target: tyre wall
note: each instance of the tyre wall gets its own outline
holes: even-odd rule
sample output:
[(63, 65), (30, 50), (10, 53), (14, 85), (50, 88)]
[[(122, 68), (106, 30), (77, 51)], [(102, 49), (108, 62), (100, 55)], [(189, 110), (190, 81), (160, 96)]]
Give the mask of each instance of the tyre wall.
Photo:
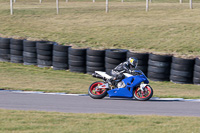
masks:
[(93, 71), (105, 71), (105, 50), (97, 50), (87, 49), (86, 64), (86, 70), (88, 74), (91, 74), (95, 72)]
[(148, 72), (147, 74), (148, 78), (154, 81), (169, 81), (170, 73), (171, 64), (172, 56), (164, 55), (149, 54), (148, 68)]
[(180, 58), (169, 55), (159, 55), (148, 53), (141, 53), (131, 52), (127, 50), (123, 49), (109, 49), (103, 50), (81, 49), (76, 49), (69, 46), (58, 45), (57, 43), (48, 41), (34, 41), (18, 39), (8, 38), (0, 38), (0, 61), (7, 62), (18, 63), (22, 63), (25, 65), (36, 65), (39, 67), (53, 67), (54, 70), (65, 70), (69, 69), (69, 71), (74, 72), (86, 73), (91, 74), (95, 71), (106, 71), (106, 73), (110, 74), (111, 70), (121, 63), (125, 61), (130, 57), (136, 57), (139, 62), (137, 68), (141, 70), (146, 74), (149, 79), (156, 81), (171, 81), (175, 83), (188, 84), (200, 84), (200, 58), (192, 59), (188, 59)]
[(126, 61), (126, 55), (128, 51), (129, 50), (121, 49), (107, 49), (105, 52), (105, 69), (107, 74), (110, 74), (111, 70), (121, 63), (125, 61)]
[(86, 50), (88, 49), (79, 49), (69, 48), (69, 59), (68, 61), (69, 65), (69, 69), (71, 72), (75, 72), (86, 73)]
[(10, 42), (11, 38), (0, 38), (0, 61), (9, 62), (10, 62)]

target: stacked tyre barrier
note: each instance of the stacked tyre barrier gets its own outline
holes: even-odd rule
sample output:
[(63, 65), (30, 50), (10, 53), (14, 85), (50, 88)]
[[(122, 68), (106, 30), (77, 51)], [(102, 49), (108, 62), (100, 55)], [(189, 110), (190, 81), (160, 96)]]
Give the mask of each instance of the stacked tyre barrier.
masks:
[(53, 48), (53, 69), (56, 70), (67, 70), (68, 68), (68, 52), (69, 46), (58, 45), (54, 45)]
[(170, 70), (171, 64), (172, 56), (168, 55), (163, 55), (149, 54), (148, 69), (148, 78), (154, 81), (169, 81), (170, 74)]
[(134, 57), (138, 59), (138, 64), (137, 68), (141, 70), (141, 72), (142, 70), (144, 74), (147, 74), (148, 67), (148, 63), (149, 53), (143, 53), (131, 52), (127, 52), (127, 61), (129, 57)]
[(200, 59), (198, 58), (196, 58), (195, 61), (194, 70), (193, 83), (195, 84), (199, 84), (200, 86)]
[(23, 40), (21, 39), (11, 39), (10, 46), (10, 61), (13, 63), (23, 63)]
[(86, 70), (88, 74), (91, 74), (95, 72), (93, 71), (105, 71), (105, 66), (104, 68), (105, 64), (105, 50), (95, 50), (87, 49), (86, 64)]
[(175, 57), (172, 58), (171, 71), (170, 80), (175, 83), (185, 84), (192, 83), (193, 79), (193, 73), (194, 63), (194, 59), (186, 59)]
[(34, 41), (24, 40), (23, 45), (23, 50), (24, 48), (23, 53), (23, 59), (24, 65), (37, 65), (37, 59), (36, 44), (38, 42)]
[(9, 62), (10, 62), (10, 40), (12, 39), (8, 38), (0, 38), (0, 61)]
[(88, 49), (79, 49), (69, 48), (69, 57), (67, 58), (69, 58), (68, 62), (69, 60), (68, 64), (69, 62), (69, 69), (71, 72), (75, 72), (86, 73), (86, 50)]
[(42, 42), (38, 42), (36, 43), (37, 55), (37, 66), (43, 68), (47, 67), (48, 68), (52, 66), (52, 56), (53, 44), (55, 43), (51, 42), (47, 42), (46, 41)]
[(126, 55), (128, 51), (129, 50), (121, 49), (107, 49), (105, 53), (105, 65), (106, 73), (109, 74), (110, 74), (111, 70), (121, 63), (125, 61), (126, 61)]

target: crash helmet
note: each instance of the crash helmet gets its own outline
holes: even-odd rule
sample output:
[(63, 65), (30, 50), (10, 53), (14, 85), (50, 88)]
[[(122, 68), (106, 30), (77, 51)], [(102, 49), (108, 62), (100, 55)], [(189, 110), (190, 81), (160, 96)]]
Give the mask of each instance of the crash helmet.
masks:
[(138, 59), (134, 57), (129, 57), (128, 60), (129, 65), (130, 65), (134, 68), (136, 68), (138, 64)]

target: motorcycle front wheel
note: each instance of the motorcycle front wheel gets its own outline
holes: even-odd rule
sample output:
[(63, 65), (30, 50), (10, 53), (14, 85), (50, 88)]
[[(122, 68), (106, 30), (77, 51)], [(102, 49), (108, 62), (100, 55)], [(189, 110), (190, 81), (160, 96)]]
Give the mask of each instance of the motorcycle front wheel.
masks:
[(105, 88), (99, 88), (97, 87), (104, 84), (104, 82), (98, 81), (93, 83), (92, 83), (89, 88), (88, 91), (89, 96), (93, 98), (94, 99), (100, 99), (104, 98), (107, 94), (107, 89)]
[(136, 88), (135, 92), (134, 90), (134, 95), (135, 99), (142, 101), (145, 101), (150, 99), (153, 95), (153, 90), (150, 85), (146, 85), (143, 89), (143, 91), (139, 88), (141, 87)]

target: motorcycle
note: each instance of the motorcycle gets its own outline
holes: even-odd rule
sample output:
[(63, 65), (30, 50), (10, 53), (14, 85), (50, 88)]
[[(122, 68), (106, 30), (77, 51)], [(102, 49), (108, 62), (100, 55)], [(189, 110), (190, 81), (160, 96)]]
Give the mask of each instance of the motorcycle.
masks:
[(117, 83), (118, 84), (114, 85), (113, 84), (108, 82), (111, 77), (112, 79), (112, 77), (104, 72), (100, 71), (95, 71), (92, 75), (97, 78), (103, 79), (103, 81), (98, 81), (91, 84), (88, 90), (88, 93), (91, 98), (96, 99), (101, 99), (108, 95), (110, 97), (119, 97), (130, 98), (134, 98), (141, 101), (145, 101), (150, 99), (153, 95), (153, 90), (151, 86), (149, 85), (149, 81), (143, 72), (139, 70), (135, 70), (134, 72), (128, 73), (123, 73), (125, 76), (125, 78)]

